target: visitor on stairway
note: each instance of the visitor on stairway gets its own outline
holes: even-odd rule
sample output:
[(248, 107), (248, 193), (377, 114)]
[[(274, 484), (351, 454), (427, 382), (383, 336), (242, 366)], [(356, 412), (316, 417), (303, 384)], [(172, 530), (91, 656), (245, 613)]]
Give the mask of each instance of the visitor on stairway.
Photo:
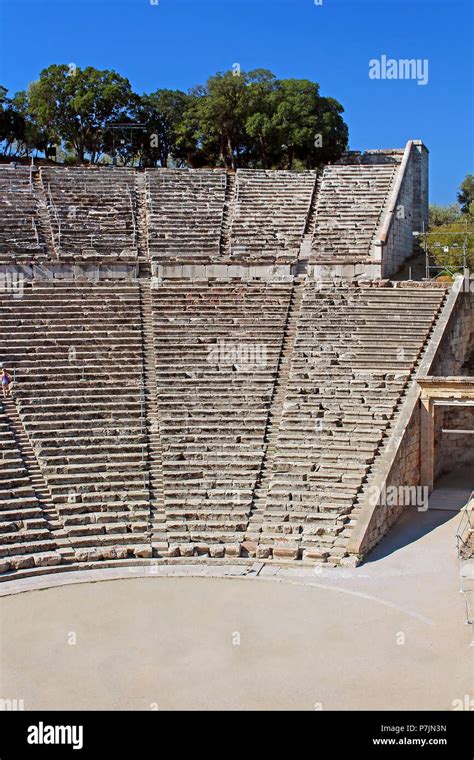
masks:
[(13, 379), (12, 377), (5, 368), (2, 368), (1, 380), (3, 395), (5, 397), (11, 395), (11, 391), (13, 386)]

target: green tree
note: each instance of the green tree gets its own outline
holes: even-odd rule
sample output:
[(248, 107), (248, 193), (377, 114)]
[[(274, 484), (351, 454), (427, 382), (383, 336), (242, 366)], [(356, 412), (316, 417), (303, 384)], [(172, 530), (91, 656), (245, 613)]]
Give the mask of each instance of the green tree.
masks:
[(8, 90), (4, 87), (0, 85), (0, 148), (3, 155), (21, 155), (24, 146), (25, 130), (25, 119), (15, 106), (13, 100), (8, 97)]
[(188, 128), (194, 124), (198, 127), (195, 136), (198, 147), (202, 149), (205, 154), (211, 157), (217, 156), (220, 163), (230, 168), (235, 169), (245, 141), (244, 110), (244, 100), (243, 96), (246, 84), (246, 75), (242, 72), (232, 72), (219, 73), (209, 78), (205, 86), (195, 88), (191, 91), (192, 101), (185, 118)]
[(474, 175), (470, 174), (465, 177), (458, 190), (457, 198), (459, 203), (461, 207), (461, 212), (465, 214), (469, 213), (470, 204), (474, 202)]
[(100, 71), (92, 67), (82, 68), (64, 65), (52, 65), (41, 72), (39, 80), (31, 84), (28, 93), (28, 102), (29, 112), (40, 128), (48, 128), (56, 141), (65, 143), (66, 148), (72, 147), (76, 153), (78, 161), (83, 162), (87, 154), (91, 162), (95, 163), (101, 155), (108, 142), (107, 135), (111, 125), (125, 120), (135, 101), (131, 89), (129, 81), (113, 71), (105, 70)]
[(313, 168), (335, 161), (347, 147), (348, 131), (342, 117), (343, 108), (335, 99), (320, 96), (318, 83), (296, 79), (278, 80), (272, 72), (261, 68), (246, 73), (237, 69), (211, 76), (204, 86), (198, 86), (186, 93), (177, 90), (161, 89), (141, 97), (132, 93), (129, 82), (114, 71), (100, 71), (91, 67), (83, 69), (70, 65), (51, 65), (40, 73), (39, 80), (31, 84), (28, 93), (19, 93), (15, 107), (6, 100), (6, 91), (2, 91), (0, 102), (0, 127), (4, 147), (11, 151), (13, 146), (27, 152), (33, 149), (42, 150), (52, 143), (59, 147), (60, 155), (83, 162), (86, 158), (92, 162), (108, 160), (113, 153), (124, 164), (134, 163), (138, 159), (144, 164), (166, 166), (170, 160), (176, 165), (281, 168)]
[(248, 73), (243, 98), (244, 126), (247, 137), (245, 158), (247, 164), (264, 168), (270, 168), (278, 161), (281, 151), (281, 141), (278, 129), (274, 122), (274, 116), (280, 95), (279, 83), (274, 74), (268, 70), (259, 69)]
[(430, 228), (438, 227), (444, 225), (449, 224), (459, 219), (461, 214), (460, 208), (458, 204), (455, 204), (444, 206), (434, 204), (430, 204), (429, 209), (429, 224)]
[(261, 68), (250, 72), (236, 71), (222, 73), (210, 78), (204, 87), (195, 88), (191, 93), (192, 99), (181, 126), (181, 132), (192, 145), (193, 141), (207, 158), (208, 163), (216, 162), (232, 168), (237, 166), (282, 167), (293, 168), (296, 161), (303, 166), (310, 168), (338, 159), (347, 146), (348, 130), (342, 118), (343, 107), (334, 99), (320, 97), (318, 84), (305, 80), (277, 80), (272, 72)]
[(319, 148), (315, 139), (314, 144), (314, 150), (310, 152), (306, 161), (307, 168), (320, 167), (338, 160), (348, 148), (349, 133), (348, 128), (342, 116), (344, 109), (342, 105), (335, 99), (331, 97), (322, 97), (320, 100), (320, 106), (317, 112), (316, 127), (317, 134), (321, 136), (321, 147)]
[(321, 98), (319, 94), (319, 85), (308, 80), (289, 79), (279, 82), (279, 94), (273, 118), (274, 125), (278, 132), (281, 145), (280, 159), (277, 165), (283, 165), (292, 170), (295, 159), (299, 159), (307, 168), (319, 166), (339, 158), (347, 146), (348, 130), (341, 116), (344, 108), (332, 98)]
[(49, 132), (47, 128), (41, 128), (31, 115), (29, 109), (27, 93), (24, 91), (17, 92), (12, 100), (13, 107), (23, 120), (23, 127), (21, 140), (22, 146), (22, 153), (28, 157), (33, 151), (46, 153), (47, 149), (50, 144)]
[(462, 271), (463, 265), (463, 246), (466, 245), (466, 262), (469, 269), (474, 270), (474, 216), (466, 213), (463, 218), (434, 228), (426, 237), (428, 251), (440, 267), (447, 267), (453, 271)]
[(180, 128), (186, 111), (191, 105), (191, 96), (179, 90), (159, 89), (152, 93), (141, 97), (135, 112), (137, 121), (146, 124), (146, 137), (141, 150), (142, 162), (149, 166), (167, 166), (170, 159), (181, 162), (185, 159), (179, 139), (183, 134)]
[(192, 89), (188, 94), (187, 106), (181, 120), (176, 128), (176, 143), (173, 154), (178, 165), (188, 165), (195, 169), (205, 166), (216, 166), (224, 164), (220, 155), (218, 140), (204, 133), (200, 119), (201, 98), (205, 97), (204, 88), (197, 87)]

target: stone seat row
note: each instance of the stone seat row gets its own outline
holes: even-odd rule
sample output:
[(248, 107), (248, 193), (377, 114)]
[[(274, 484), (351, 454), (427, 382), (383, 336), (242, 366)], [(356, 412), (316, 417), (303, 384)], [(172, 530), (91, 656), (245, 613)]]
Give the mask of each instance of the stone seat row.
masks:
[[(351, 513), (359, 491), (370, 476), (377, 451), (389, 434), (406, 387), (408, 377), (428, 338), (444, 298), (444, 293), (434, 289), (420, 298), (425, 305), (416, 320), (407, 322), (403, 335), (398, 334), (398, 327), (392, 320), (393, 314), (406, 300), (410, 306), (417, 301), (417, 293), (406, 290), (341, 288), (328, 293), (309, 281), (306, 285), (298, 331), (290, 368), (290, 376), (277, 438), (256, 501), (247, 534), (265, 545), (270, 555), (279, 532), (284, 531), (288, 512), (295, 508), (301, 513), (302, 507), (312, 513), (328, 512), (334, 519), (324, 537), (308, 533), (305, 523), (292, 527), (287, 557), (337, 561), (344, 554), (350, 531), (349, 526), (341, 530), (340, 518)], [(389, 374), (390, 392), (385, 396), (385, 388), (380, 388), (379, 396), (364, 394), (362, 404), (348, 395), (342, 398), (339, 391), (333, 392), (346, 375), (346, 389), (354, 377), (354, 370), (363, 365), (365, 378), (374, 373), (374, 382), (378, 380), (386, 351), (380, 354), (370, 346), (371, 335), (387, 335), (394, 351), (403, 347), (407, 372)], [(357, 335), (357, 326), (366, 320), (369, 311), (376, 331)], [(302, 376), (306, 377), (306, 389), (314, 392), (311, 402), (300, 400)], [(323, 350), (318, 334), (334, 335), (330, 351)], [(271, 511), (274, 533), (268, 535), (262, 528), (267, 522), (266, 511)], [(334, 352), (346, 357), (334, 365)], [(364, 443), (362, 450), (360, 432), (365, 428)], [(315, 426), (314, 412), (321, 415)], [(358, 344), (351, 343), (355, 333)], [(345, 444), (341, 451), (340, 440)]]
[[(16, 369), (17, 381), (16, 398), (21, 420), (42, 467), (42, 472), (51, 494), (51, 501), (73, 550), (105, 546), (109, 557), (118, 546), (125, 555), (150, 552), (147, 529), (150, 506), (146, 456), (146, 439), (144, 435), (139, 386), (143, 356), (138, 286), (107, 283), (77, 286), (72, 282), (58, 286), (36, 282), (33, 286), (26, 287), (21, 308), (21, 335), (5, 342), (5, 361)], [(70, 320), (70, 347), (64, 339), (58, 346), (58, 333), (64, 334), (66, 311)], [(9, 324), (15, 322), (15, 302), (11, 301), (3, 328), (7, 335)], [(43, 339), (39, 338), (36, 323), (37, 303), (41, 303)], [(71, 514), (76, 520), (74, 530), (67, 531)], [(109, 320), (109, 329), (103, 330), (103, 313)], [(68, 350), (74, 347), (73, 361), (68, 361)], [(125, 326), (125, 340), (120, 339), (122, 322)], [(106, 392), (109, 382), (115, 392), (111, 395)], [(115, 446), (115, 457), (111, 459), (111, 447)]]
[(47, 202), (54, 244), (61, 256), (68, 254), (74, 257), (89, 251), (90, 255), (99, 255), (103, 257), (136, 258), (137, 254), (136, 232), (137, 220), (137, 204), (135, 194), (135, 178), (133, 173), (95, 170), (77, 172), (61, 168), (44, 168), (40, 169), (40, 179)]
[(46, 250), (44, 243), (39, 237), (37, 222), (37, 202), (32, 188), (29, 169), (23, 167), (14, 169), (6, 165), (0, 165), (0, 261), (14, 261), (20, 257), (45, 254)]
[[(313, 242), (313, 259), (368, 256), (373, 235), (398, 165), (356, 165), (326, 167), (320, 190), (316, 189), (316, 172), (238, 170), (234, 176), (222, 170), (149, 170), (145, 173), (144, 192), (135, 171), (126, 169), (43, 167), (38, 172), (45, 212), (52, 235), (55, 256), (66, 260), (97, 257), (106, 260), (136, 261), (138, 254), (137, 232), (143, 199), (147, 257), (158, 262), (214, 262), (219, 260), (248, 262), (293, 261), (297, 258), (309, 221), (311, 208), (317, 196), (316, 233)], [(9, 188), (23, 187), (33, 205), (26, 214), (15, 206), (16, 219), (39, 219), (38, 205), (29, 170), (21, 171), (8, 168), (5, 172)], [(47, 254), (45, 241), (32, 236), (30, 240), (19, 239), (2, 253), (9, 259), (34, 253), (43, 256)], [(45, 230), (44, 218), (40, 226)]]
[(1, 450), (0, 487), (0, 566), (1, 572), (20, 569), (26, 566), (39, 566), (56, 563), (59, 559), (55, 553), (56, 544), (27, 472), (16, 438), (3, 404), (0, 401), (0, 436)]
[[(239, 523), (235, 523), (235, 512), (250, 504), (263, 453), (264, 432), (291, 291), (291, 284), (273, 287), (255, 283), (217, 283), (199, 282), (189, 288), (184, 284), (165, 286), (153, 296), (153, 308), (158, 398), (165, 498), (166, 526), (178, 525), (179, 533), (170, 531), (170, 543), (192, 544), (197, 541), (207, 542), (209, 551), (225, 552), (227, 541), (240, 542), (247, 523), (246, 513)], [(229, 361), (218, 354), (209, 362), (209, 349), (219, 351), (219, 340), (254, 344), (266, 347), (264, 365), (256, 361), (250, 371), (239, 368), (238, 358)], [(186, 506), (193, 504), (213, 516), (198, 527), (189, 519), (174, 522)], [(225, 524), (236, 527), (233, 534), (225, 531)]]
[[(359, 492), (370, 480), (375, 461), (390, 433), (414, 367), (429, 336), (446, 294), (442, 289), (331, 287), (307, 280), (304, 286), (301, 312), (296, 322), (295, 347), (289, 358), (289, 383), (284, 388), (281, 422), (269, 442), (267, 435), (294, 285), (291, 281), (275, 286), (261, 282), (212, 281), (167, 283), (150, 290), (155, 384), (145, 386), (146, 399), (154, 394), (158, 408), (159, 436), (152, 449), (143, 422), (140, 382), (143, 371), (143, 314), (137, 285), (97, 284), (27, 285), (20, 305), (7, 295), (5, 324), (0, 327), (6, 363), (17, 372), (16, 402), (22, 423), (38, 459), (62, 528), (55, 536), (62, 557), (81, 559), (144, 556), (240, 555), (335, 560), (344, 555)], [(219, 349), (220, 342), (265, 347), (265, 361), (242, 367), (221, 357), (209, 362), (209, 349)], [(4, 500), (6, 512), (13, 512), (23, 489), (28, 510), (35, 507), (15, 455), (8, 456), (10, 474), (20, 477), (19, 486), (9, 490)], [(150, 510), (150, 460), (163, 478), (162, 509)], [(70, 366), (65, 311), (71, 315), (70, 338), (79, 362)], [(377, 336), (386, 335), (386, 368), (380, 365)], [(41, 303), (43, 338), (38, 333), (34, 310)], [(393, 318), (400, 307), (407, 316), (402, 323)], [(20, 315), (21, 336), (11, 337)], [(33, 355), (23, 351), (31, 336)], [(77, 330), (83, 321), (89, 325), (87, 332)], [(81, 362), (87, 362), (81, 384)], [(265, 452), (269, 464), (262, 469)], [(119, 340), (122, 321), (124, 341)], [(103, 328), (104, 311), (109, 321)]]
[(325, 167), (321, 183), (316, 209), (316, 224), (312, 247), (311, 261), (343, 260), (370, 257), (372, 244), (377, 226), (387, 205), (390, 192), (398, 167), (371, 165), (335, 166)]

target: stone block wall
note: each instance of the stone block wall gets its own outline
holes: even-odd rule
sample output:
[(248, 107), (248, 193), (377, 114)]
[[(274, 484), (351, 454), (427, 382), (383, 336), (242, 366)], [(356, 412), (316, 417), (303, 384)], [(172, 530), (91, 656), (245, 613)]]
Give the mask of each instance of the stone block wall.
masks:
[(452, 314), (433, 362), (432, 369), (430, 374), (444, 377), (470, 374), (469, 369), (464, 365), (469, 358), (474, 342), (474, 293), (470, 289), (473, 281), (465, 280), (462, 284), (463, 291)]
[(364, 152), (356, 151), (348, 151), (335, 163), (339, 165), (346, 165), (363, 164), (374, 165), (400, 163), (403, 157), (404, 149), (372, 149)]
[(413, 409), (411, 416), (405, 430), (379, 502), (367, 531), (359, 552), (366, 555), (383, 537), (395, 523), (404, 509), (411, 505), (407, 503), (408, 489), (417, 489), (420, 482), (420, 445), (421, 431), (419, 402), (417, 402)]
[(413, 141), (414, 147), (412, 158), (413, 168), (413, 221), (414, 229), (421, 231), (424, 223), (427, 229), (428, 224), (429, 202), (429, 172), (428, 168), (429, 164), (429, 152), (425, 145), (419, 140)]
[(403, 175), (400, 185), (398, 195), (391, 210), (391, 220), (387, 238), (382, 246), (381, 254), (376, 252), (380, 245), (375, 246), (375, 256), (382, 259), (382, 277), (389, 277), (398, 271), (405, 261), (413, 255), (415, 240), (413, 233), (422, 231), (423, 223), (428, 224), (428, 151), (421, 141), (413, 141), (409, 149), (409, 153), (401, 168)]
[(158, 281), (165, 280), (179, 280), (183, 279), (196, 280), (241, 278), (246, 280), (259, 279), (271, 281), (289, 280), (295, 273), (294, 268), (289, 264), (257, 264), (252, 266), (248, 265), (234, 264), (159, 264), (153, 261), (152, 268), (153, 278)]
[(447, 407), (437, 409), (435, 419), (435, 479), (447, 471), (463, 466), (470, 466), (474, 469), (474, 435), (465, 434), (442, 433), (442, 429), (455, 430), (474, 430), (474, 407)]
[(40, 264), (35, 263), (29, 264), (0, 264), (0, 290), (8, 291), (8, 283), (22, 281), (26, 283), (35, 280), (83, 280), (93, 282), (98, 282), (104, 280), (135, 280), (137, 276), (137, 268), (135, 264), (117, 263), (104, 263), (99, 261), (95, 263), (74, 263), (50, 262), (46, 261)]

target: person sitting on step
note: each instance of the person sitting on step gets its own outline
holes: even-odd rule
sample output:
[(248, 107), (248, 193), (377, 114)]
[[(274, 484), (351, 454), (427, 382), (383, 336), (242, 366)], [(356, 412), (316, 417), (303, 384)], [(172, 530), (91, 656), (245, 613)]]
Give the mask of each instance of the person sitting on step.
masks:
[(1, 375), (1, 382), (3, 394), (4, 397), (11, 395), (11, 391), (13, 386), (13, 378), (4, 367)]

